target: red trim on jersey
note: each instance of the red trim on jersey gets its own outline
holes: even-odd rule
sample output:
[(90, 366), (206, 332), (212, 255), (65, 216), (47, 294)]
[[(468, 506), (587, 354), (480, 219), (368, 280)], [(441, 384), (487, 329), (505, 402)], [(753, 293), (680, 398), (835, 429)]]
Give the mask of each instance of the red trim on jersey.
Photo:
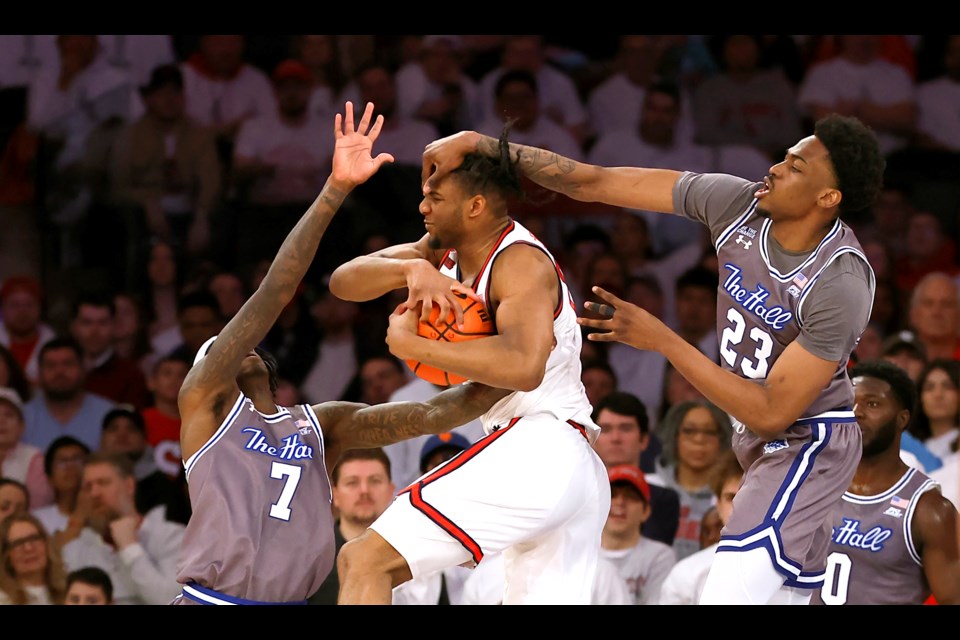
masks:
[(477, 285), (488, 264), (507, 235), (515, 229), (515, 222), (511, 217), (509, 224), (500, 235), (488, 255), (478, 273), (477, 277), (474, 282), (472, 288), (476, 292), (477, 290)]
[(569, 424), (579, 431), (582, 436), (589, 442), (589, 437), (587, 436), (586, 429), (584, 426), (577, 423), (572, 420), (567, 420), (568, 425)]
[(440, 262), (441, 266), (445, 268), (450, 269), (454, 267), (456, 263), (454, 259), (450, 255), (453, 251), (452, 249), (448, 249), (444, 254)]

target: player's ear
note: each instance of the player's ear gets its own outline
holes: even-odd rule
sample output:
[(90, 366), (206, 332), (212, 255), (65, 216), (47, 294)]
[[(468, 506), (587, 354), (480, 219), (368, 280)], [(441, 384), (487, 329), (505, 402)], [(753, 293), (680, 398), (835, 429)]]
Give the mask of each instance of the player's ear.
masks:
[(487, 199), (481, 194), (477, 194), (471, 198), (469, 206), (469, 214), (471, 217), (481, 214), (487, 207)]
[(837, 188), (827, 188), (821, 192), (818, 198), (818, 205), (822, 208), (827, 209), (835, 207), (839, 205), (842, 199), (842, 194)]

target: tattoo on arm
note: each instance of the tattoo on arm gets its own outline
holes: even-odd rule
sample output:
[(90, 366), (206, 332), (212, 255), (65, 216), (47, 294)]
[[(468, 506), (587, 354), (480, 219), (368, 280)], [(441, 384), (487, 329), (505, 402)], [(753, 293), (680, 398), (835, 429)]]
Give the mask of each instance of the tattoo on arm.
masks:
[[(519, 157), (519, 167), (522, 173), (536, 183), (548, 189), (573, 197), (579, 190), (580, 186), (567, 180), (568, 176), (575, 170), (577, 162), (553, 152), (538, 148), (514, 143), (510, 143), (510, 149), (511, 157)], [(489, 136), (482, 136), (477, 145), (477, 152), (489, 156), (496, 157), (499, 153), (499, 140)]]
[[(363, 408), (353, 412), (356, 405), (344, 405), (339, 414), (324, 412), (336, 423), (345, 417), (349, 422), (344, 431), (340, 434), (340, 443), (345, 449), (383, 446), (425, 434), (441, 433), (476, 419), (488, 410), (499, 400), (512, 392), (474, 383), (467, 383), (442, 392), (427, 402), (393, 402)], [(352, 416), (343, 415), (352, 411)]]

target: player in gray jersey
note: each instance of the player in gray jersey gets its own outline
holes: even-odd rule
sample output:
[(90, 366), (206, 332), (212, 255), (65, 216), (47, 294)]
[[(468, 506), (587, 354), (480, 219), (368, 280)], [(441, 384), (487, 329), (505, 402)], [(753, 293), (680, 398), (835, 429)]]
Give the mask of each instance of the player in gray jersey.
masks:
[[(601, 319), (579, 318), (581, 326), (595, 329), (589, 340), (616, 341), (660, 353), (709, 400), (735, 418), (733, 447), (746, 473), (701, 597), (701, 603), (808, 603), (813, 590), (822, 585), (831, 529), (828, 516), (853, 477), (861, 452), (861, 437), (852, 412), (853, 390), (846, 372), (847, 360), (870, 316), (875, 279), (851, 229), (839, 219), (842, 213), (862, 210), (872, 203), (880, 190), (885, 163), (873, 132), (855, 118), (831, 115), (816, 122), (814, 134), (795, 143), (759, 183), (731, 176), (634, 167), (602, 167), (580, 163), (542, 149), (511, 144), (524, 173), (536, 183), (581, 201), (681, 215), (708, 225), (719, 261), (718, 324), (721, 364), (717, 365), (651, 314), (595, 286), (602, 303), (586, 303)], [(496, 140), (473, 132), (462, 132), (427, 145), (422, 159), (426, 193), (470, 152), (497, 154)]]
[(280, 407), (273, 400), (277, 382), (275, 359), (257, 347), (291, 299), (315, 255), (323, 232), (349, 192), (393, 159), (389, 154), (370, 155), (384, 121), (380, 115), (372, 125), (373, 104), (368, 104), (355, 131), (352, 103), (346, 102), (344, 118), (336, 114), (333, 170), (319, 195), (287, 237), (263, 281), (219, 335), (208, 340), (200, 350), (180, 392), (181, 444), (193, 512), (181, 548), (177, 579), (184, 587), (174, 603), (231, 604), (304, 604), (331, 570), (336, 554), (328, 472), (345, 449), (378, 447), (426, 433), (439, 433), (479, 417), (508, 392), (469, 382), (422, 403), (404, 402), (371, 406), (346, 402)]
[(858, 365), (850, 371), (855, 393), (855, 415), (863, 435), (863, 454), (852, 482), (832, 517), (833, 531), (824, 586), (812, 597), (811, 604), (923, 604), (932, 593), (939, 604), (960, 604), (960, 553), (957, 546), (957, 510), (951, 502), (941, 495), (938, 485), (925, 474), (905, 464), (900, 457), (900, 437), (910, 422), (916, 399), (915, 385), (902, 369), (886, 361), (870, 361)]

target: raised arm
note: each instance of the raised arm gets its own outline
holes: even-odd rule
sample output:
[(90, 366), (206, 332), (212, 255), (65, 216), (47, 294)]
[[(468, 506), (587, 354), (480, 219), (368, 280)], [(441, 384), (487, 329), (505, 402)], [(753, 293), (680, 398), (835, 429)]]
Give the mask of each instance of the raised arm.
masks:
[[(243, 361), (265, 336), (283, 309), (290, 301), (314, 257), (321, 238), (330, 221), (350, 191), (373, 175), (383, 163), (393, 161), (392, 155), (381, 154), (374, 159), (371, 155), (372, 145), (379, 134), (383, 121), (382, 115), (370, 126), (374, 105), (368, 104), (359, 124), (359, 130), (355, 130), (352, 104), (347, 102), (344, 119), (337, 113), (335, 120), (336, 145), (333, 160), (333, 170), (321, 192), (286, 238), (262, 283), (220, 333), (205, 357), (192, 367), (181, 389), (179, 401), (184, 427), (188, 428), (195, 411), (209, 405), (210, 396), (226, 392), (236, 393), (236, 377)], [(230, 408), (225, 407), (218, 414)]]
[[(511, 156), (519, 156), (519, 165), (524, 175), (539, 185), (579, 201), (598, 202), (615, 206), (668, 213), (674, 213), (672, 197), (673, 187), (680, 175), (678, 171), (632, 167), (602, 167), (575, 161), (553, 152), (535, 147), (510, 143)], [(466, 153), (476, 152), (495, 157), (499, 154), (499, 144), (497, 139), (471, 131), (456, 134), (430, 143), (424, 150), (422, 176), (425, 194), (442, 177), (460, 165)]]
[(343, 451), (350, 449), (380, 447), (425, 434), (433, 434), (445, 432), (477, 418), (512, 391), (490, 387), (472, 381), (439, 392), (434, 398), (424, 402), (393, 402), (370, 406), (355, 403), (335, 402), (320, 404), (313, 407), (323, 427), (328, 449), (334, 452), (334, 459)]

